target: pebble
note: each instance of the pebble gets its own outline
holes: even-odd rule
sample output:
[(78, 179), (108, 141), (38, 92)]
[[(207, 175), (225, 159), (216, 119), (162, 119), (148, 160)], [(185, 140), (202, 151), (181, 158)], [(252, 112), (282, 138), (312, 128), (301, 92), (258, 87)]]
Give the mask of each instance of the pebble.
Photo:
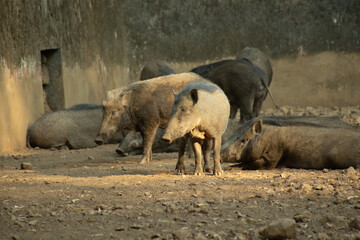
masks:
[(300, 190), (307, 192), (311, 192), (312, 191), (312, 187), (308, 184), (301, 184), (299, 187)]
[(282, 218), (272, 222), (267, 226), (260, 230), (259, 234), (265, 238), (270, 239), (278, 239), (276, 240), (283, 239), (296, 239), (296, 234), (295, 227), (296, 223), (294, 219), (286, 218)]
[(192, 233), (187, 229), (181, 229), (179, 230), (178, 230), (172, 233), (172, 234), (174, 238), (174, 239), (181, 240), (191, 239), (192, 237)]
[(24, 170), (31, 170), (32, 168), (32, 164), (27, 162), (22, 162), (21, 165), (21, 169)]
[(88, 159), (89, 160), (93, 160), (96, 159), (92, 156), (89, 156)]
[(358, 216), (352, 219), (351, 220), (349, 224), (349, 227), (355, 229), (360, 230), (360, 216)]
[(354, 167), (348, 167), (350, 168), (346, 169), (346, 174), (355, 174), (356, 173), (356, 169), (355, 171)]

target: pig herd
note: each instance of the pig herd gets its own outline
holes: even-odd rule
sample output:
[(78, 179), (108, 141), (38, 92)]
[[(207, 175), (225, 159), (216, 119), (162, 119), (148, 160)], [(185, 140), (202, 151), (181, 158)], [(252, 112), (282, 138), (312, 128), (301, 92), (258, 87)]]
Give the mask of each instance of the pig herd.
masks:
[[(336, 117), (279, 117), (259, 116), (262, 104), (268, 94), (277, 108), (269, 89), (274, 74), (268, 57), (258, 49), (246, 47), (235, 59), (225, 60), (197, 67), (186, 73), (176, 74), (165, 62), (159, 61), (149, 62), (142, 70), (140, 80), (118, 89), (107, 92), (106, 98), (101, 105), (81, 104), (68, 109), (46, 114), (38, 119), (28, 130), (26, 144), (30, 147), (53, 148), (87, 148), (109, 142), (121, 142), (116, 151), (120, 156), (142, 153), (142, 157), (139, 163), (151, 162), (153, 151), (178, 151), (178, 159), (175, 170), (179, 173), (185, 173), (184, 160), (187, 142), (195, 157), (194, 175), (200, 175), (207, 171), (219, 176), (223, 173), (221, 162), (234, 162), (244, 169), (269, 169), (277, 167), (308, 168), (316, 169), (357, 167), (360, 163), (360, 127), (347, 124)], [(240, 109), (240, 123), (233, 120)], [(209, 163), (213, 156), (213, 166)]]

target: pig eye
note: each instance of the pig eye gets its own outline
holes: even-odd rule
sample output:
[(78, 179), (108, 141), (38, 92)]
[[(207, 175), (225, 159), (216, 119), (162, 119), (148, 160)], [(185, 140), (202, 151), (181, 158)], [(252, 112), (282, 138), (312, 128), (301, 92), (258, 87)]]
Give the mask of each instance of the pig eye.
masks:
[(187, 108), (183, 106), (183, 107), (180, 108), (181, 112), (185, 112), (187, 109)]
[(111, 114), (113, 117), (116, 113), (116, 111), (112, 111)]

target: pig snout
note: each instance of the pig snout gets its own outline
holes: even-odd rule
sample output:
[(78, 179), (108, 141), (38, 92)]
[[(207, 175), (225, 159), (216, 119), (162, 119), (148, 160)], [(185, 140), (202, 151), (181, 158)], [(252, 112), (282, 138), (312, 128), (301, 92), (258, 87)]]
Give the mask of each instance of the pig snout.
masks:
[(121, 156), (128, 156), (128, 152), (127, 154), (123, 149), (119, 148), (117, 148), (116, 150), (116, 154), (117, 153)]
[(172, 141), (168, 138), (166, 138), (162, 137), (161, 140), (163, 143), (167, 144), (171, 144)]
[(95, 138), (95, 143), (98, 145), (102, 145), (104, 142), (103, 138), (99, 135)]

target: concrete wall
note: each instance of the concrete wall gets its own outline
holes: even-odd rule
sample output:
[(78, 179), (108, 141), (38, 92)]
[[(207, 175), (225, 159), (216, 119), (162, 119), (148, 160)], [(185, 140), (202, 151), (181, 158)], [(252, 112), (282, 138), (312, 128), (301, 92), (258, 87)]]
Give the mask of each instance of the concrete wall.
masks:
[(42, 78), (41, 51), (56, 49), (60, 52), (61, 57), (60, 61), (62, 86), (55, 86), (55, 90), (62, 92), (63, 98), (58, 100), (60, 106), (67, 107), (81, 103), (100, 103), (104, 96), (105, 91), (128, 83), (128, 69), (122, 9), (120, 2), (106, 1), (63, 1), (59, 0), (19, 1), (0, 0), (0, 7), (0, 98), (0, 153), (25, 147), (26, 128), (44, 113)]
[[(360, 63), (360, 1), (354, 0), (323, 1), (301, 0), (220, 0), (181, 1), (151, 0), (125, 0), (121, 1), (109, 0), (64, 0), (14, 1), (0, 0), (0, 152), (10, 152), (24, 147), (27, 126), (44, 113), (44, 95), (43, 90), (44, 68), (41, 62), (42, 53), (48, 53), (56, 49), (60, 54), (60, 64), (62, 84), (63, 101), (60, 105), (67, 107), (80, 103), (100, 103), (106, 91), (137, 80), (142, 66), (151, 59), (162, 59), (167, 61), (179, 72), (188, 70), (200, 64), (226, 58), (232, 58), (246, 46), (258, 47), (271, 56), (274, 69), (274, 79), (271, 88), (280, 105), (359, 105), (360, 97), (356, 91), (360, 88), (358, 67)], [(272, 106), (266, 102), (265, 107)]]

